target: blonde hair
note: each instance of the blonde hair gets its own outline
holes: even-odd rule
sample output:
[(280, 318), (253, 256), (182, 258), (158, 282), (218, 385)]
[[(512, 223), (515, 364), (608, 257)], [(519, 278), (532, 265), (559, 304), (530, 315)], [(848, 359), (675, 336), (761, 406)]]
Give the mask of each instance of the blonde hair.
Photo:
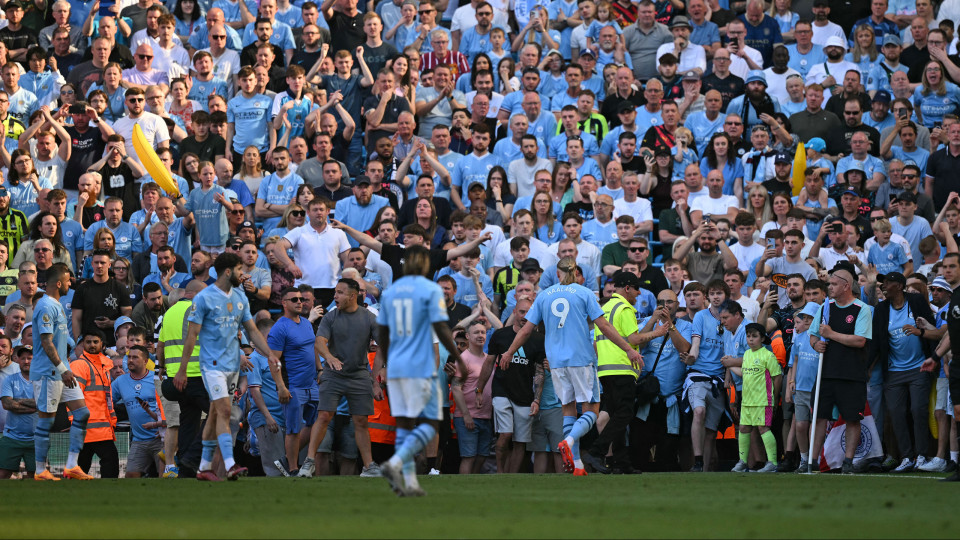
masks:
[(563, 257), (557, 264), (557, 270), (562, 273), (559, 281), (561, 285), (569, 285), (575, 283), (576, 279), (576, 268), (577, 264), (575, 258), (571, 257)]
[(872, 226), (872, 230), (875, 232), (892, 232), (892, 226), (890, 221), (884, 218), (873, 223)]
[(675, 131), (675, 138), (679, 138), (684, 137), (685, 143), (689, 146), (695, 142), (693, 134), (691, 130), (687, 128), (683, 127), (678, 127)]

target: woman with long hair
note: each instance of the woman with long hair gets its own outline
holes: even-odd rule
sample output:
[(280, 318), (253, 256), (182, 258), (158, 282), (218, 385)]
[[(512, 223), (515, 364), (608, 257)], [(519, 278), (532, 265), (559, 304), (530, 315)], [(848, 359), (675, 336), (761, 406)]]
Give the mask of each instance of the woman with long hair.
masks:
[(674, 166), (675, 162), (669, 149), (664, 146), (658, 146), (654, 153), (654, 158), (648, 155), (644, 156), (646, 171), (640, 178), (639, 195), (650, 198), (654, 217), (659, 215), (661, 211), (672, 207), (673, 203), (670, 193)]
[(188, 99), (188, 90), (186, 80), (182, 78), (177, 78), (170, 82), (170, 94), (172, 99), (166, 107), (170, 116), (179, 127), (191, 135), (193, 134), (191, 117), (194, 111), (204, 110), (202, 106), (198, 101)]
[(793, 207), (792, 198), (785, 193), (775, 193), (771, 200), (771, 205), (773, 216), (773, 220), (764, 223), (759, 234), (762, 236), (769, 230), (774, 229), (784, 229), (787, 224), (787, 214)]
[(122, 67), (119, 63), (113, 62), (106, 63), (103, 73), (103, 81), (102, 85), (92, 85), (91, 88), (96, 88), (103, 91), (107, 97), (107, 110), (101, 115), (107, 120), (114, 122), (126, 114), (125, 99), (125, 93), (126, 89), (121, 85), (122, 79)]
[(485, 53), (480, 52), (474, 59), (471, 70), (469, 72), (461, 74), (456, 81), (456, 89), (466, 94), (472, 91), (476, 88), (476, 77), (478, 72), (482, 70), (493, 71), (493, 67), (489, 56)]
[(264, 234), (264, 238), (275, 236), (283, 236), (289, 231), (304, 225), (306, 221), (306, 208), (295, 202), (288, 205), (276, 227)]
[(741, 202), (742, 196), (744, 169), (741, 160), (737, 158), (731, 139), (726, 133), (720, 132), (712, 135), (700, 162), (701, 174), (705, 179), (711, 170), (721, 170), (724, 180), (723, 195), (735, 195)]
[(555, 202), (559, 204), (561, 209), (571, 202), (582, 202), (582, 197), (580, 190), (579, 183), (576, 178), (576, 171), (568, 162), (557, 162), (553, 172), (553, 177), (551, 183), (551, 196)]
[(188, 185), (191, 190), (201, 185), (199, 174), (199, 166), (200, 160), (197, 154), (190, 152), (186, 152), (181, 156), (180, 163), (179, 175), (185, 179)]
[(775, 0), (770, 5), (767, 14), (777, 22), (784, 42), (790, 42), (794, 40), (794, 28), (799, 20), (799, 14), (792, 10), (792, 4), (791, 0)]
[(51, 212), (43, 211), (34, 217), (30, 225), (29, 239), (21, 243), (11, 266), (18, 267), (24, 261), (36, 262), (33, 250), (34, 244), (41, 239), (49, 240), (53, 246), (53, 263), (63, 263), (72, 268), (72, 257), (62, 240), (62, 234), (59, 220)]
[(500, 60), (494, 73), (494, 91), (499, 93), (505, 96), (510, 93), (520, 89), (520, 82), (516, 75), (516, 63), (509, 55)]
[(430, 240), (431, 244), (431, 248), (439, 248), (443, 243), (446, 236), (446, 229), (442, 226), (438, 224), (438, 219), (436, 209), (434, 204), (430, 199), (420, 198), (416, 201), (415, 212), (416, 223), (423, 227), (426, 231), (426, 239)]
[(186, 43), (196, 27), (197, 28), (204, 22), (205, 18), (204, 10), (197, 0), (178, 0), (173, 11), (173, 14), (176, 20), (175, 33), (182, 42)]
[[(93, 239), (93, 251), (100, 249), (104, 249), (109, 251), (111, 260), (117, 260), (117, 256), (115, 250), (116, 240), (114, 234), (108, 228), (104, 227), (97, 230)], [(84, 259), (80, 275), (81, 279), (90, 279), (93, 274), (92, 264), (91, 263), (92, 257), (88, 255)]]
[(541, 190), (535, 193), (532, 199), (532, 211), (534, 219), (534, 233), (535, 237), (547, 244), (552, 244), (559, 241), (565, 237), (562, 225), (556, 218), (553, 208), (553, 200), (549, 192)]
[(398, 231), (401, 227), (398, 222), (398, 212), (391, 206), (387, 205), (379, 209), (376, 214), (373, 224), (369, 230), (365, 231), (369, 236), (376, 237), (378, 234), (380, 224), (385, 221), (392, 221), (398, 224)]
[(849, 61), (857, 65), (861, 73), (865, 74), (869, 73), (879, 60), (880, 56), (876, 43), (876, 35), (874, 30), (869, 24), (861, 24), (854, 29), (854, 35), (853, 46), (846, 55), (845, 60)]
[(142, 285), (134, 280), (131, 268), (131, 262), (127, 259), (123, 257), (117, 257), (114, 261), (111, 268), (114, 278), (120, 283), (126, 286), (129, 291), (132, 304), (135, 305), (142, 299)]
[(956, 114), (960, 108), (960, 87), (946, 80), (945, 68), (939, 61), (932, 59), (925, 63), (920, 86), (915, 89), (912, 99), (917, 117), (922, 124), (929, 129), (933, 129), (937, 123), (942, 125), (944, 116), (948, 114)]
[(295, 202), (304, 208), (307, 208), (310, 201), (317, 197), (316, 196), (313, 187), (309, 184), (306, 183), (299, 186), (295, 195)]
[(411, 110), (415, 111), (416, 84), (413, 80), (414, 73), (410, 70), (410, 59), (405, 55), (400, 55), (393, 59), (390, 68), (395, 77), (397, 87), (401, 88), (410, 105)]
[[(60, 87), (58, 108), (74, 104), (78, 101), (77, 94), (79, 91), (78, 87), (72, 83), (65, 83)], [(68, 120), (72, 121), (72, 115), (67, 115)]]
[(758, 232), (766, 223), (773, 221), (773, 214), (768, 190), (763, 185), (756, 185), (749, 190), (746, 211), (753, 215), (757, 222), (757, 228)]
[(36, 199), (43, 187), (54, 188), (48, 179), (44, 179), (42, 184), (32, 156), (28, 149), (16, 149), (10, 155), (11, 166), (7, 175), (7, 190), (10, 197), (10, 207), (20, 209), (25, 215), (29, 216), (40, 210)]
[(504, 223), (508, 223), (511, 218), (516, 200), (508, 188), (507, 174), (505, 170), (502, 166), (497, 165), (492, 168), (488, 174), (486, 193), (486, 205), (489, 212), (498, 212), (502, 217)]
[(257, 193), (261, 182), (266, 175), (261, 166), (261, 157), (259, 149), (252, 145), (245, 148), (242, 158), (241, 165), (239, 169), (233, 177), (236, 180), (242, 180), (247, 186), (251, 193)]

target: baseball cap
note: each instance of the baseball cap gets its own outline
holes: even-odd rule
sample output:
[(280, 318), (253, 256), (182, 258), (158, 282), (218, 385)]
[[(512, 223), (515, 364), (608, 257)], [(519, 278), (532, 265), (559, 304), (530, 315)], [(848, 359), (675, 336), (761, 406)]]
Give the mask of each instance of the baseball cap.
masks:
[(891, 94), (885, 90), (878, 90), (874, 96), (872, 100), (873, 103), (890, 103), (892, 100)]
[(823, 152), (825, 149), (825, 140), (819, 137), (814, 137), (804, 144), (806, 148), (814, 150), (818, 152)]
[(694, 82), (702, 80), (701, 79), (700, 75), (693, 71), (689, 71), (682, 77), (681, 81), (690, 81)]
[(877, 274), (877, 282), (893, 281), (905, 286), (906, 284), (906, 278), (902, 273), (898, 272), (891, 272), (886, 274)]
[(856, 191), (852, 189), (847, 189), (842, 192), (841, 195), (851, 195), (855, 197), (860, 198), (860, 194)]
[(636, 106), (632, 102), (628, 101), (623, 101), (618, 105), (617, 110), (617, 114), (623, 114), (632, 111), (636, 111)]
[(946, 290), (952, 292), (952, 288), (947, 280), (941, 276), (937, 276), (929, 287), (933, 288), (934, 287)]
[(255, 234), (257, 231), (256, 227), (255, 227), (254, 223), (248, 220), (244, 220), (240, 225), (238, 229), (238, 231), (245, 229), (249, 229), (253, 230)]
[(356, 177), (353, 183), (353, 186), (370, 185), (371, 181), (367, 175), (361, 174)]
[(839, 260), (835, 265), (829, 272), (830, 275), (840, 270), (843, 270), (849, 273), (853, 276), (857, 276), (856, 268), (850, 261), (846, 260)]
[(917, 196), (913, 193), (908, 191), (904, 191), (896, 196), (896, 202), (906, 202), (916, 204), (917, 202)]
[(821, 306), (813, 302), (808, 302), (802, 309), (799, 314), (808, 316), (815, 317), (817, 312)]
[(778, 152), (774, 157), (774, 163), (792, 163), (792, 160), (788, 154), (784, 152)]
[(671, 156), (672, 154), (671, 150), (667, 146), (661, 145), (657, 145), (654, 150), (654, 156)]
[(641, 288), (641, 283), (639, 277), (634, 274), (634, 273), (621, 270), (615, 273), (613, 277), (614, 287), (621, 288), (629, 286), (637, 289)]
[(24, 7), (22, 3), (18, 0), (10, 0), (5, 4), (3, 8), (4, 10), (5, 11), (12, 8), (18, 8), (23, 9)]
[(528, 258), (521, 264), (520, 271), (521, 272), (541, 271), (543, 270), (539, 263), (537, 259), (533, 258)]
[(830, 36), (826, 41), (823, 47), (825, 49), (831, 47), (839, 47), (846, 51), (847, 49), (846, 44), (843, 39), (838, 36)]
[(902, 46), (902, 41), (899, 36), (889, 33), (884, 35), (882, 42), (882, 46), (893, 45)]
[(684, 27), (688, 28), (692, 28), (687, 17), (682, 15), (680, 16), (676, 16), (669, 25), (669, 29), (679, 28)]
[(751, 82), (762, 82), (766, 87), (767, 83), (766, 78), (764, 72), (760, 70), (751, 70), (747, 75), (745, 83), (749, 84)]
[(815, 7), (829, 7), (829, 1), (827, 0), (814, 0), (813, 5)]
[(594, 53), (591, 49), (587, 48), (580, 53), (580, 56), (588, 55), (592, 57), (596, 58), (595, 54)]
[(120, 327), (126, 324), (134, 324), (133, 320), (127, 316), (122, 316), (115, 320), (114, 327), (114, 334), (116, 334)]
[(746, 325), (745, 329), (745, 333), (751, 332), (755, 332), (760, 334), (763, 338), (763, 344), (767, 344), (771, 342), (763, 325), (754, 322)]

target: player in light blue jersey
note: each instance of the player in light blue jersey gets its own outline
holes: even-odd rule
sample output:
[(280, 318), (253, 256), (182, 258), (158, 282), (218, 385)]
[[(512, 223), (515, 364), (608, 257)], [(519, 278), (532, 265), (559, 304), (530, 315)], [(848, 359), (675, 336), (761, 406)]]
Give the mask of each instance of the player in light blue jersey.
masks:
[[(574, 257), (565, 257), (557, 263), (558, 284), (540, 292), (526, 316), (527, 321), (501, 359), (510, 359), (527, 340), (537, 324), (544, 322), (546, 355), (550, 364), (551, 374), (556, 393), (562, 404), (564, 440), (558, 445), (565, 470), (576, 475), (587, 475), (580, 458), (578, 442), (595, 424), (599, 410), (600, 395), (596, 353), (588, 324), (593, 321), (604, 336), (625, 351), (632, 365), (643, 367), (642, 357), (604, 317), (604, 313), (592, 291), (575, 283), (577, 262)], [(577, 404), (582, 405), (583, 414), (577, 419)], [(502, 361), (501, 368), (506, 369)]]
[(415, 245), (406, 247), (403, 269), (405, 274), (383, 293), (377, 322), (380, 326), (378, 335), (379, 355), (373, 368), (377, 373), (385, 363), (391, 413), (396, 420), (395, 454), (380, 467), (395, 493), (401, 496), (421, 496), (425, 494), (418, 484), (413, 458), (436, 434), (439, 421), (442, 417), (442, 401), (438, 376), (439, 356), (434, 353), (433, 338), (434, 334), (451, 354), (447, 363), (456, 362), (460, 373), (468, 373), (447, 325), (447, 311), (441, 288), (425, 276), (431, 275), (430, 252), (422, 246)]
[(211, 469), (215, 449), (219, 446), (227, 472), (227, 480), (234, 480), (246, 475), (247, 469), (236, 464), (233, 458), (233, 444), (230, 427), (231, 401), (238, 382), (240, 369), (251, 370), (253, 365), (247, 360), (241, 359), (237, 334), (241, 324), (251, 344), (273, 364), (279, 365), (279, 361), (272, 352), (253, 322), (246, 296), (240, 288), (243, 273), (240, 257), (232, 253), (223, 253), (216, 258), (214, 265), (218, 277), (214, 284), (196, 295), (188, 316), (189, 326), (185, 339), (180, 367), (174, 379), (174, 385), (182, 392), (187, 383), (187, 365), (199, 340), (200, 344), (199, 360), (202, 379), (210, 398), (210, 407), (202, 436), (202, 456), (196, 479), (204, 481), (221, 481)]
[(111, 385), (112, 400), (115, 407), (122, 403), (125, 407), (130, 419), (131, 439), (125, 475), (126, 478), (139, 478), (150, 469), (150, 464), (155, 462), (155, 456), (164, 448), (158, 429), (161, 424), (161, 414), (153, 373), (147, 370), (147, 363), (150, 358), (148, 350), (142, 345), (134, 345), (128, 350), (127, 361), (128, 372), (115, 379)]
[(270, 112), (272, 108), (272, 99), (256, 92), (257, 82), (257, 75), (251, 66), (245, 66), (237, 73), (237, 80), (240, 92), (229, 101), (227, 110), (228, 122), (226, 145), (227, 151), (232, 152), (232, 161), (235, 168), (239, 168), (242, 159), (242, 155), (248, 146), (256, 146), (263, 155), (270, 148), (274, 147), (276, 142), (276, 132), (268, 129)]
[(35, 480), (58, 480), (47, 468), (46, 462), (50, 441), (49, 435), (60, 403), (64, 403), (73, 416), (70, 432), (70, 446), (64, 473), (65, 478), (87, 480), (94, 479), (78, 466), (78, 458), (83, 445), (87, 424), (90, 414), (85, 404), (83, 393), (69, 367), (67, 348), (69, 337), (66, 312), (59, 299), (69, 292), (70, 269), (62, 263), (56, 263), (48, 270), (46, 294), (35, 304), (32, 321), (34, 356), (30, 372), (39, 416), (34, 437), (36, 469)]

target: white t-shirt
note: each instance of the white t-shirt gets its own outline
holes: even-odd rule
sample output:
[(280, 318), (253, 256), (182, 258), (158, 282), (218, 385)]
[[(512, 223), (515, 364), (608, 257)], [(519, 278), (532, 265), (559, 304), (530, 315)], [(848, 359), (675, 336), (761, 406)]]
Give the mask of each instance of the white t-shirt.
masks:
[(309, 223), (289, 231), (284, 236), (290, 243), (293, 249), (295, 262), (304, 275), (295, 281), (295, 286), (305, 283), (314, 288), (335, 288), (340, 268), (340, 254), (350, 249), (350, 245), (344, 232), (327, 225), (320, 234)]
[(708, 195), (695, 198), (692, 202), (687, 201), (690, 206), (690, 211), (700, 210), (704, 216), (708, 214), (715, 215), (723, 215), (727, 214), (730, 208), (740, 208), (736, 196), (732, 195), (723, 195), (719, 198), (715, 199)]
[(760, 310), (760, 305), (757, 300), (754, 299), (745, 295), (743, 295), (736, 301), (742, 308), (745, 321), (750, 322), (756, 322), (756, 320)]
[(653, 221), (652, 206), (650, 201), (645, 198), (639, 197), (634, 202), (627, 202), (623, 198), (615, 200), (614, 205), (613, 216), (614, 220), (623, 215), (629, 215), (633, 217), (636, 224), (646, 221)]
[(749, 246), (745, 246), (739, 242), (730, 246), (730, 249), (737, 259), (738, 263), (738, 269), (743, 272), (749, 272), (751, 262), (760, 257), (766, 247), (756, 243), (754, 243)]
[(543, 169), (553, 172), (553, 164), (547, 159), (538, 157), (536, 163), (531, 167), (527, 165), (525, 160), (522, 158), (510, 162), (507, 172), (509, 184), (516, 185), (516, 197), (531, 197), (535, 194), (535, 190), (533, 181), (535, 173), (539, 170)]
[[(33, 151), (35, 166), (41, 180), (48, 179), (55, 188), (63, 189), (63, 178), (66, 167), (66, 163), (55, 150), (50, 160), (46, 161), (40, 161)], [(60, 144), (67, 144), (65, 141)]]
[(113, 124), (113, 128), (116, 133), (124, 136), (126, 153), (137, 162), (142, 164), (133, 147), (133, 125), (138, 124), (143, 132), (147, 142), (152, 148), (157, 148), (159, 143), (169, 141), (170, 137), (168, 129), (163, 119), (159, 116), (149, 112), (145, 111), (136, 119), (132, 119), (128, 116), (124, 116), (119, 119)]
[(812, 30), (813, 34), (812, 41), (813, 43), (822, 47), (824, 46), (829, 38), (835, 36), (840, 38), (845, 43), (847, 43), (847, 37), (841, 26), (828, 21), (826, 25), (821, 27), (816, 24), (812, 24)]
[[(549, 246), (540, 240), (531, 236), (529, 240), (530, 253), (529, 257), (536, 259), (542, 268), (546, 268), (558, 262), (557, 257), (550, 252)], [(510, 242), (503, 241), (496, 248), (494, 256), (493, 266), (498, 267), (503, 267), (508, 265), (512, 261), (512, 257), (510, 253)]]

